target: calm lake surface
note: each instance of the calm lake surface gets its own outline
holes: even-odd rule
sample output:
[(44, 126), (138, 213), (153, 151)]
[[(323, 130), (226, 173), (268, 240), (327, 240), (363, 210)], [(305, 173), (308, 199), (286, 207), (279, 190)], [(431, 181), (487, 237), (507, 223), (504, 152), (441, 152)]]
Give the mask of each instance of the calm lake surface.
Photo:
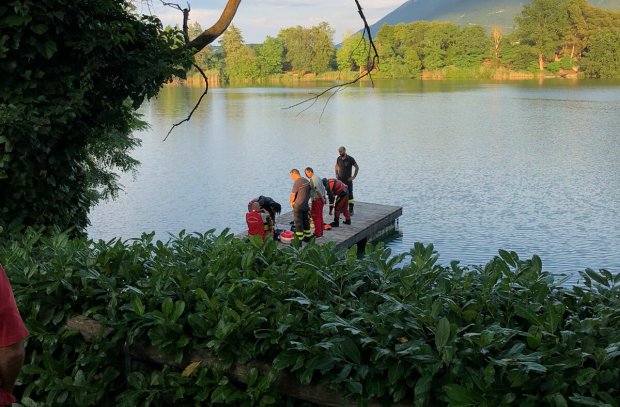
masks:
[(523, 259), (538, 253), (547, 271), (572, 275), (588, 267), (620, 272), (620, 81), (546, 80), (517, 82), (385, 81), (348, 87), (329, 100), (290, 109), (284, 109), (331, 85), (319, 83), (297, 88), (270, 87), (211, 89), (190, 122), (179, 126), (164, 143), (163, 139), (172, 124), (186, 117), (203, 90), (195, 88), (168, 87), (141, 111), (152, 128), (138, 135), (144, 142), (134, 155), (142, 163), (135, 178), (128, 174), (121, 177), (125, 190), (116, 201), (103, 203), (92, 212), (89, 236), (94, 239), (131, 238), (153, 230), (162, 241), (182, 230), (203, 232), (210, 229), (244, 231), (247, 202), (258, 195), (269, 195), (287, 207), (291, 185), (289, 169), (312, 166), (320, 177), (333, 177), (338, 146), (344, 145), (361, 167), (355, 186), (356, 200), (403, 206), (398, 234), (386, 241), (394, 252), (407, 252), (415, 242), (434, 243), (442, 264), (458, 259), (463, 264), (486, 264), (500, 249), (515, 250)]

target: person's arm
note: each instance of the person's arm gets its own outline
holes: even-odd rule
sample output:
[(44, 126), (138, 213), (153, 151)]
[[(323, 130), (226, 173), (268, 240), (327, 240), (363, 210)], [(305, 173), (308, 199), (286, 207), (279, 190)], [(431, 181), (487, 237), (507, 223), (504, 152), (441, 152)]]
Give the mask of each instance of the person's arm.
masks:
[(335, 174), (336, 178), (338, 178), (339, 172), (340, 169), (338, 164), (338, 160), (336, 161), (335, 170)]
[(6, 347), (0, 348), (0, 387), (10, 393), (12, 392), (16, 379), (20, 371), (24, 361), (25, 354), (23, 341), (21, 340), (14, 344)]
[(333, 212), (334, 204), (334, 197), (331, 190), (330, 189), (328, 185), (325, 189), (328, 198), (329, 204), (329, 214), (330, 216)]
[(355, 162), (353, 165), (354, 169), (354, 173), (351, 179), (352, 182), (357, 176), (359, 169), (359, 167), (357, 163)]

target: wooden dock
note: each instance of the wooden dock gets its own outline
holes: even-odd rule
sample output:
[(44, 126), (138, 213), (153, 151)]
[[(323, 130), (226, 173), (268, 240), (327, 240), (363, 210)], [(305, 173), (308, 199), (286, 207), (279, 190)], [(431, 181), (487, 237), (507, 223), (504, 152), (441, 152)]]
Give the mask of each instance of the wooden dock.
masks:
[[(334, 242), (337, 249), (349, 248), (355, 244), (361, 245), (378, 239), (395, 230), (398, 219), (402, 214), (402, 207), (362, 202), (356, 201), (354, 213), (352, 217), (352, 225), (347, 225), (343, 224), (344, 216), (341, 214), (340, 226), (329, 230), (325, 230), (322, 238), (316, 239), (316, 244), (324, 244), (328, 242)], [(284, 213), (277, 217), (276, 222), (277, 228), (284, 230), (289, 230), (293, 219), (293, 211)], [(325, 204), (324, 211), (324, 220), (327, 225), (333, 220), (333, 215), (329, 215), (329, 206)]]

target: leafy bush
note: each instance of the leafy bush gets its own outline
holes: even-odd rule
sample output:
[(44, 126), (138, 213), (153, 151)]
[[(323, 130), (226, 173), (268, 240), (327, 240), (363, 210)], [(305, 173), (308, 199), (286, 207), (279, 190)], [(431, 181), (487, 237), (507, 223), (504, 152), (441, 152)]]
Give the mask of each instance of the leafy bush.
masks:
[(589, 77), (604, 78), (615, 78), (620, 77), (620, 46), (618, 45), (620, 40), (620, 28), (613, 30), (602, 30), (592, 36), (591, 43), (582, 62), (582, 69)]
[[(242, 405), (300, 405), (276, 392), (277, 376), (289, 371), (303, 384), (327, 384), (352, 401), (378, 400), (386, 405), (400, 401), (419, 406), (438, 405), (532, 406), (601, 405), (618, 406), (620, 395), (620, 274), (584, 270), (582, 286), (567, 288), (543, 270), (540, 258), (520, 259), (515, 252), (502, 251), (485, 266), (440, 265), (432, 245), (416, 244), (409, 252), (395, 256), (383, 246), (368, 246), (364, 257), (358, 257), (355, 249), (335, 254), (331, 245), (277, 248), (274, 241), (238, 240), (226, 231), (218, 235), (210, 231), (204, 234), (180, 234), (166, 243), (154, 241), (152, 234), (128, 242), (72, 239), (61, 233), (49, 238), (30, 231), (21, 241), (0, 246), (0, 258), (13, 284), (17, 301), (31, 333), (27, 346), (27, 363), (21, 376), (23, 406)], [(66, 319), (79, 314), (100, 322), (106, 329), (90, 342), (65, 326)], [(129, 359), (129, 348), (154, 346), (169, 358), (170, 366), (145, 365)], [(227, 366), (261, 360), (272, 366), (268, 373), (250, 368), (246, 386), (232, 381), (222, 373)], [(206, 351), (220, 359), (219, 366), (203, 364), (177, 368), (193, 348)]]
[(144, 101), (156, 95), (163, 84), (170, 81), (174, 74), (183, 76), (191, 61), (191, 51), (178, 49), (184, 37), (179, 29), (165, 30), (158, 18), (131, 14), (129, 1), (117, 0), (79, 1), (51, 0), (41, 1), (23, 0), (3, 3), (0, 7), (0, 165), (0, 224), (6, 232), (19, 234), (27, 226), (56, 226), (62, 229), (75, 228), (74, 233), (82, 233), (88, 224), (88, 213), (100, 200), (116, 194), (120, 189), (117, 172), (134, 170), (138, 163), (129, 154), (141, 141), (131, 133), (146, 126), (135, 111)]
[(545, 66), (547, 70), (553, 73), (557, 73), (560, 69), (566, 70), (570, 70), (573, 68), (573, 64), (570, 59), (571, 58), (566, 57), (557, 61), (549, 63)]

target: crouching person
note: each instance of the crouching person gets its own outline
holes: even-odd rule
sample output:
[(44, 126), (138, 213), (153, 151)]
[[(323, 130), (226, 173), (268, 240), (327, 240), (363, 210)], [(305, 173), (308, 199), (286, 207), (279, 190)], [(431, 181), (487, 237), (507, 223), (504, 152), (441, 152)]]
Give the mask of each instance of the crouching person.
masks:
[(343, 213), (345, 219), (343, 223), (349, 225), (351, 224), (351, 216), (348, 207), (349, 198), (348, 197), (348, 188), (343, 182), (333, 178), (328, 179), (324, 178), (322, 181), (326, 191), (330, 203), (329, 210), (330, 216), (334, 211), (334, 221), (329, 224), (333, 227), (339, 227), (340, 214)]
[(266, 210), (262, 209), (258, 202), (253, 202), (250, 207), (250, 211), (246, 215), (246, 221), (248, 228), (248, 235), (260, 235), (264, 241), (267, 236), (273, 236), (273, 221), (270, 215)]

